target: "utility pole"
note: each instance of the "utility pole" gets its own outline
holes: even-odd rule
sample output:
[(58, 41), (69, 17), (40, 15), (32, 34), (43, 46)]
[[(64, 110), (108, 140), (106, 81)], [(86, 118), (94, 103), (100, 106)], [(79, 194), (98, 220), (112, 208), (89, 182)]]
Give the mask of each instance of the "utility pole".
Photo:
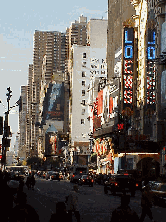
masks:
[(8, 92), (6, 95), (7, 97), (8, 108), (6, 112), (5, 113), (4, 129), (4, 132), (2, 140), (2, 158), (1, 162), (3, 167), (2, 166), (2, 170), (4, 166), (4, 170), (5, 172), (6, 162), (6, 152), (8, 147), (10, 147), (10, 139), (8, 139), (10, 132), (10, 126), (8, 126), (8, 117), (10, 109), (10, 99), (12, 95), (11, 96), (12, 91), (11, 91), (10, 87), (7, 88)]

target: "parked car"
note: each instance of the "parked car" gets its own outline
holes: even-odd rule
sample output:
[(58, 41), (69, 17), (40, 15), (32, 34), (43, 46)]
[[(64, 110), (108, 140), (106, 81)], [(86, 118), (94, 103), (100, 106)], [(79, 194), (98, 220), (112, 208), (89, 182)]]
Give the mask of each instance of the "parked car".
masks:
[(151, 192), (153, 197), (153, 201), (154, 205), (161, 207), (165, 207), (166, 209), (166, 183), (158, 182), (154, 182), (153, 186), (151, 188), (150, 192)]
[(142, 181), (142, 192), (146, 186), (147, 186), (151, 189), (150, 190), (155, 186), (160, 183), (162, 182), (158, 181), (149, 181), (147, 185), (145, 185), (145, 183), (146, 182)]
[(54, 172), (50, 174), (50, 180), (56, 180), (60, 181), (60, 177), (59, 172)]
[(50, 179), (51, 174), (55, 171), (48, 171), (45, 176), (46, 181), (47, 180)]
[(78, 183), (80, 185), (88, 185), (92, 187), (93, 187), (94, 180), (93, 179), (90, 175), (83, 175), (79, 178)]
[(123, 192), (121, 193), (126, 194), (126, 192), (130, 192), (132, 197), (133, 196), (135, 195), (136, 187), (136, 183), (134, 179), (133, 181), (132, 175), (128, 174), (113, 174), (115, 175), (111, 175), (111, 178), (110, 176), (109, 181), (106, 181), (104, 185), (104, 193), (107, 194), (109, 190), (114, 196), (116, 193), (117, 192)]

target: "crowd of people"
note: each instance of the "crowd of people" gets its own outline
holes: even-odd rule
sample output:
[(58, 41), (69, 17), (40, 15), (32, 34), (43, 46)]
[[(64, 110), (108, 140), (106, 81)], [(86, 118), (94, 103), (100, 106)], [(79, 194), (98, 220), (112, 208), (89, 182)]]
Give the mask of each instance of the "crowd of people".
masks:
[[(0, 207), (1, 217), (3, 214), (3, 222), (28, 222), (33, 220), (37, 222), (40, 221), (37, 213), (34, 208), (27, 203), (27, 197), (23, 189), (23, 185), (20, 181), (18, 188), (15, 190), (11, 189), (8, 183), (10, 177), (8, 173), (0, 171), (0, 178), (1, 190), (3, 190), (1, 198)], [(137, 222), (138, 221), (143, 222), (147, 214), (152, 221), (154, 221), (151, 209), (152, 208), (153, 198), (150, 193), (149, 186), (146, 186), (142, 194), (141, 202), (142, 212), (140, 219), (136, 212), (129, 207), (130, 199), (130, 195), (121, 195), (121, 205), (112, 212), (111, 218), (111, 222), (128, 221), (133, 221)], [(72, 192), (66, 197), (66, 202), (58, 202), (56, 205), (56, 213), (51, 215), (50, 222), (59, 221), (67, 221), (72, 222), (73, 213), (74, 213), (76, 220), (80, 222), (81, 220), (80, 214), (78, 206), (78, 196), (79, 194), (78, 185), (74, 184)], [(28, 189), (34, 189), (35, 183), (35, 179), (33, 174), (31, 174), (27, 177), (26, 184)]]

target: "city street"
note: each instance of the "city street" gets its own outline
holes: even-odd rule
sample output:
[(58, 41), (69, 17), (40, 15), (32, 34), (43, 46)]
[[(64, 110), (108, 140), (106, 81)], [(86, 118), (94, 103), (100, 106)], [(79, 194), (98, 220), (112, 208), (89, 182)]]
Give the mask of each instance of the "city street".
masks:
[[(60, 181), (51, 181), (43, 179), (38, 179), (37, 177), (36, 182), (35, 190), (28, 190), (25, 185), (24, 190), (27, 194), (28, 203), (35, 208), (39, 215), (41, 222), (49, 221), (52, 213), (55, 212), (56, 202), (61, 201), (65, 201), (65, 196), (69, 195), (74, 185), (67, 180)], [(94, 222), (102, 221), (109, 222), (111, 218), (111, 213), (120, 203), (120, 198), (118, 194), (114, 196), (110, 194), (106, 195), (103, 190), (104, 190), (102, 185), (94, 185), (93, 187), (83, 186), (79, 187), (79, 208), (81, 216), (81, 222), (89, 221)], [(130, 205), (137, 213), (140, 218), (141, 210), (141, 205), (140, 207), (141, 199), (141, 192), (137, 191), (135, 197), (131, 197)], [(155, 220), (159, 222), (165, 222), (165, 209), (160, 207), (153, 207), (152, 211)], [(144, 222), (149, 222), (150, 220), (147, 216)]]

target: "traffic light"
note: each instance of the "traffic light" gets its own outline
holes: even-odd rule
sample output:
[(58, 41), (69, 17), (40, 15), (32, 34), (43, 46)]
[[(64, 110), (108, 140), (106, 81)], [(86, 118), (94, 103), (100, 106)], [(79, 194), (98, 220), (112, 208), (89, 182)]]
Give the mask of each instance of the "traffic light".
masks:
[(3, 118), (4, 117), (0, 116), (0, 135), (3, 135)]
[(120, 113), (119, 112), (118, 118), (118, 122), (119, 124), (124, 122), (124, 119), (122, 114)]
[(11, 135), (10, 130), (10, 126), (6, 126), (5, 124), (4, 131), (4, 135), (5, 137), (9, 137), (10, 133)]
[(121, 123), (116, 125), (118, 125), (118, 130), (123, 130), (124, 129), (124, 125), (125, 124)]

